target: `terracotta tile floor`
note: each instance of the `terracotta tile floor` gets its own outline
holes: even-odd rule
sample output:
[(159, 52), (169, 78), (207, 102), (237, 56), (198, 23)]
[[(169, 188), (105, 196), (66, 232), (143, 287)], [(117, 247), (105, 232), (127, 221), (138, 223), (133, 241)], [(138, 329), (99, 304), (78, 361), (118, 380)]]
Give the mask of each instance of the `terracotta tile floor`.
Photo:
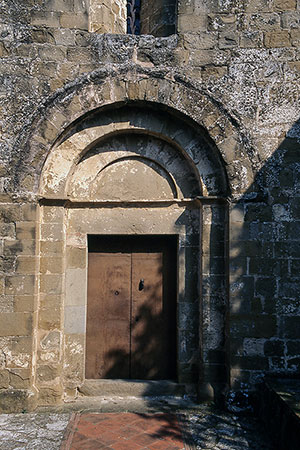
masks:
[(62, 445), (60, 450), (82, 450), (86, 449), (91, 450), (101, 449), (128, 450), (184, 450), (185, 448), (176, 415), (168, 413), (147, 414), (127, 413), (95, 413), (91, 414), (74, 414), (71, 419)]

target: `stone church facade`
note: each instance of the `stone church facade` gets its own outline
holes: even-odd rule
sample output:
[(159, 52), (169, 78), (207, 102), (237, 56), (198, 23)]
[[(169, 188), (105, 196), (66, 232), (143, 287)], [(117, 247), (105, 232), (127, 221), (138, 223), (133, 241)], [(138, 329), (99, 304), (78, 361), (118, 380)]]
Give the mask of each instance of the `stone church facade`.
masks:
[[(53, 405), (75, 400), (86, 381), (86, 357), (89, 298), (89, 255), (97, 250), (97, 242), (106, 241), (105, 248), (118, 237), (148, 242), (149, 252), (160, 240), (172, 247), (174, 282), (174, 352), (176, 363), (171, 379), (186, 386), (187, 391), (197, 390), (199, 400), (225, 397), (229, 391), (253, 389), (266, 375), (299, 376), (300, 348), (300, 184), (299, 146), (300, 2), (295, 0), (155, 0), (128, 3), (124, 0), (0, 0), (1, 149), (0, 170), (0, 251), (0, 410), (6, 412), (34, 409), (38, 405)], [(154, 319), (149, 317), (148, 329), (155, 335)]]

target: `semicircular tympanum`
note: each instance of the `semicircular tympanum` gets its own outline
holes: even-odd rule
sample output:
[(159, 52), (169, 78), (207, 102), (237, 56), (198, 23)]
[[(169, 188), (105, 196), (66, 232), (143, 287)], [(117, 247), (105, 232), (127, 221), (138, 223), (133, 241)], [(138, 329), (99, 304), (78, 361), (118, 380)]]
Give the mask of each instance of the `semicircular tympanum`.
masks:
[(142, 158), (134, 157), (132, 158), (123, 158), (115, 161), (102, 169), (92, 183), (90, 187), (90, 195), (92, 199), (99, 200), (150, 200), (171, 199), (176, 197), (176, 188), (171, 178), (165, 170), (153, 161)]

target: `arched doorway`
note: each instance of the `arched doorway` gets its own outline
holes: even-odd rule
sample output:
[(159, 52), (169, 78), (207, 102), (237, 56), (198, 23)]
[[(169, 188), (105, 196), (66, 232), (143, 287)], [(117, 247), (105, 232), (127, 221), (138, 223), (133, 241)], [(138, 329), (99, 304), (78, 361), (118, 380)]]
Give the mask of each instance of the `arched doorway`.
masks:
[[(220, 304), (220, 289), (224, 288), (224, 261), (226, 209), (222, 199), (226, 193), (226, 178), (217, 152), (207, 136), (176, 117), (153, 108), (132, 104), (95, 112), (74, 123), (53, 147), (44, 165), (40, 189), (41, 200), (40, 223), (41, 247), (45, 248), (44, 257), (56, 255), (64, 262), (60, 280), (61, 292), (52, 294), (62, 307), (63, 321), (63, 338), (61, 391), (73, 396), (87, 378), (112, 378), (127, 377), (120, 369), (120, 356), (124, 357), (130, 366), (128, 377), (150, 379), (170, 378), (187, 385), (196, 385), (202, 376), (202, 386), (207, 378), (214, 381), (211, 365), (203, 362), (210, 350), (208, 340), (214, 339), (214, 344), (225, 351), (224, 333), (225, 297)], [(168, 307), (163, 296), (160, 304), (155, 304), (140, 330), (137, 341), (144, 343), (139, 347), (135, 342), (133, 321), (141, 314), (136, 311), (123, 326), (118, 317), (114, 318), (118, 331), (124, 326), (123, 340), (130, 341), (130, 351), (125, 346), (105, 348), (100, 356), (92, 351), (95, 325), (90, 321), (95, 312), (90, 298), (93, 254), (98, 254), (98, 260), (107, 256), (123, 255), (123, 262), (100, 263), (101, 267), (111, 266), (110, 273), (119, 273), (119, 266), (123, 265), (128, 274), (125, 284), (130, 292), (132, 279), (136, 279), (137, 291), (143, 291), (145, 278), (137, 269), (144, 264), (144, 270), (161, 285), (157, 290), (169, 292), (173, 289), (171, 303)], [(203, 284), (209, 261), (216, 266), (220, 261), (219, 290), (215, 297), (216, 304), (204, 305)], [(147, 345), (162, 349), (167, 354), (173, 354), (168, 365), (173, 368), (160, 371), (159, 362), (163, 356), (157, 351), (148, 355), (156, 360), (145, 374), (134, 368), (141, 366), (138, 359)], [(210, 229), (218, 231), (223, 254), (211, 254), (213, 244), (209, 238), (202, 246), (203, 237)], [(106, 283), (96, 289), (113, 292), (113, 300), (122, 298), (120, 289)], [(127, 294), (129, 299), (124, 314), (128, 316), (134, 309), (133, 293)], [(99, 309), (95, 327), (104, 328), (103, 307)], [(165, 323), (167, 332), (160, 334), (152, 324), (157, 318), (161, 328)], [(105, 373), (99, 369), (98, 361), (105, 354), (111, 357), (104, 361)], [(100, 329), (95, 341), (111, 341)], [(148, 296), (138, 311), (146, 311), (150, 301)], [(130, 239), (135, 250), (138, 242), (144, 242), (137, 251), (128, 249)], [(173, 274), (158, 280), (154, 272)], [(168, 310), (169, 317), (157, 314), (158, 308)], [(226, 384), (227, 376), (224, 368), (220, 384)], [(160, 258), (166, 258), (168, 269), (162, 267)], [(109, 279), (104, 268), (98, 278)], [(220, 364), (214, 362), (213, 369), (217, 367), (220, 379)], [(212, 331), (212, 322), (216, 317), (219, 321)], [(203, 272), (203, 252), (205, 256), (205, 271)], [(92, 370), (87, 361), (93, 359)], [(166, 247), (170, 256), (163, 256)], [(152, 257), (153, 271), (148, 263)], [(154, 287), (147, 288), (152, 296)], [(40, 297), (46, 296), (45, 292), (40, 291)], [(134, 263), (137, 254), (142, 257)]]

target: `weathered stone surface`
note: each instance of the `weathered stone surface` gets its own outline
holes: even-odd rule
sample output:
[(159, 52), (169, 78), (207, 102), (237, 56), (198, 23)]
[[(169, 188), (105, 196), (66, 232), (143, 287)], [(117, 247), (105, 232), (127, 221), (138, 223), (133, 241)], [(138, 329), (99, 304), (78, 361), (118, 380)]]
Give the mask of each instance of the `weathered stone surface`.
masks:
[(16, 448), (21, 446), (35, 448), (53, 450), (59, 448), (70, 417), (70, 413), (56, 414), (34, 414), (24, 410), (23, 414), (4, 414), (0, 416), (1, 432), (0, 431), (1, 444), (3, 447), (10, 448)]
[(46, 365), (42, 365), (37, 368), (37, 375), (40, 382), (46, 382), (53, 381), (56, 377), (57, 379), (58, 373), (57, 368), (52, 366)]
[(51, 385), (51, 387), (41, 387), (39, 390), (39, 404), (42, 405), (49, 405), (60, 404), (62, 400), (62, 389), (60, 385)]
[(0, 319), (1, 336), (24, 336), (32, 334), (32, 315), (29, 313), (2, 313)]
[(0, 411), (4, 413), (16, 413), (24, 411), (28, 411), (32, 410), (34, 406), (36, 406), (34, 397), (34, 393), (27, 390), (15, 389), (9, 389), (7, 390), (1, 391), (0, 395), (1, 401), (1, 407)]
[[(71, 349), (78, 335), (82, 341), (85, 330), (88, 234), (173, 234), (180, 235), (178, 253), (178, 378), (190, 381), (203, 377), (203, 390), (212, 391), (210, 384), (219, 370), (218, 384), (228, 385), (228, 349), (231, 348), (231, 372), (236, 388), (255, 383), (263, 372), (296, 372), (300, 354), (295, 349), (299, 341), (299, 224), (300, 220), (299, 167), (299, 6), (295, 0), (278, 0), (212, 1), (178, 2), (177, 31), (174, 27), (175, 2), (147, 1), (141, 12), (142, 28), (142, 36), (126, 36), (126, 2), (121, 0), (90, 1), (13, 2), (4, 0), (0, 6), (1, 112), (0, 169), (0, 332), (3, 336), (3, 354), (0, 358), (4, 389), (8, 389), (6, 369), (30, 369), (36, 375), (35, 361), (60, 373), (67, 367), (65, 389), (74, 390), (83, 377), (84, 349), (74, 356)], [(54, 383), (52, 373), (41, 392), (44, 403), (61, 399), (63, 387)], [(121, 201), (171, 201), (163, 205), (108, 204), (108, 200)], [(29, 380), (11, 372), (11, 380), (18, 389), (26, 389)], [(186, 204), (177, 201), (198, 196), (205, 198)], [(199, 368), (199, 340), (201, 354), (207, 366)], [(32, 347), (32, 336), (37, 336), (37, 348)], [(62, 332), (67, 332), (70, 338), (63, 341)]]
[(9, 372), (9, 383), (12, 388), (17, 389), (25, 389), (30, 387), (30, 378), (31, 374), (29, 369), (19, 368), (15, 368), (17, 369), (11, 369)]
[(9, 374), (8, 370), (0, 370), (0, 389), (4, 389), (8, 388), (10, 383), (9, 382)]

